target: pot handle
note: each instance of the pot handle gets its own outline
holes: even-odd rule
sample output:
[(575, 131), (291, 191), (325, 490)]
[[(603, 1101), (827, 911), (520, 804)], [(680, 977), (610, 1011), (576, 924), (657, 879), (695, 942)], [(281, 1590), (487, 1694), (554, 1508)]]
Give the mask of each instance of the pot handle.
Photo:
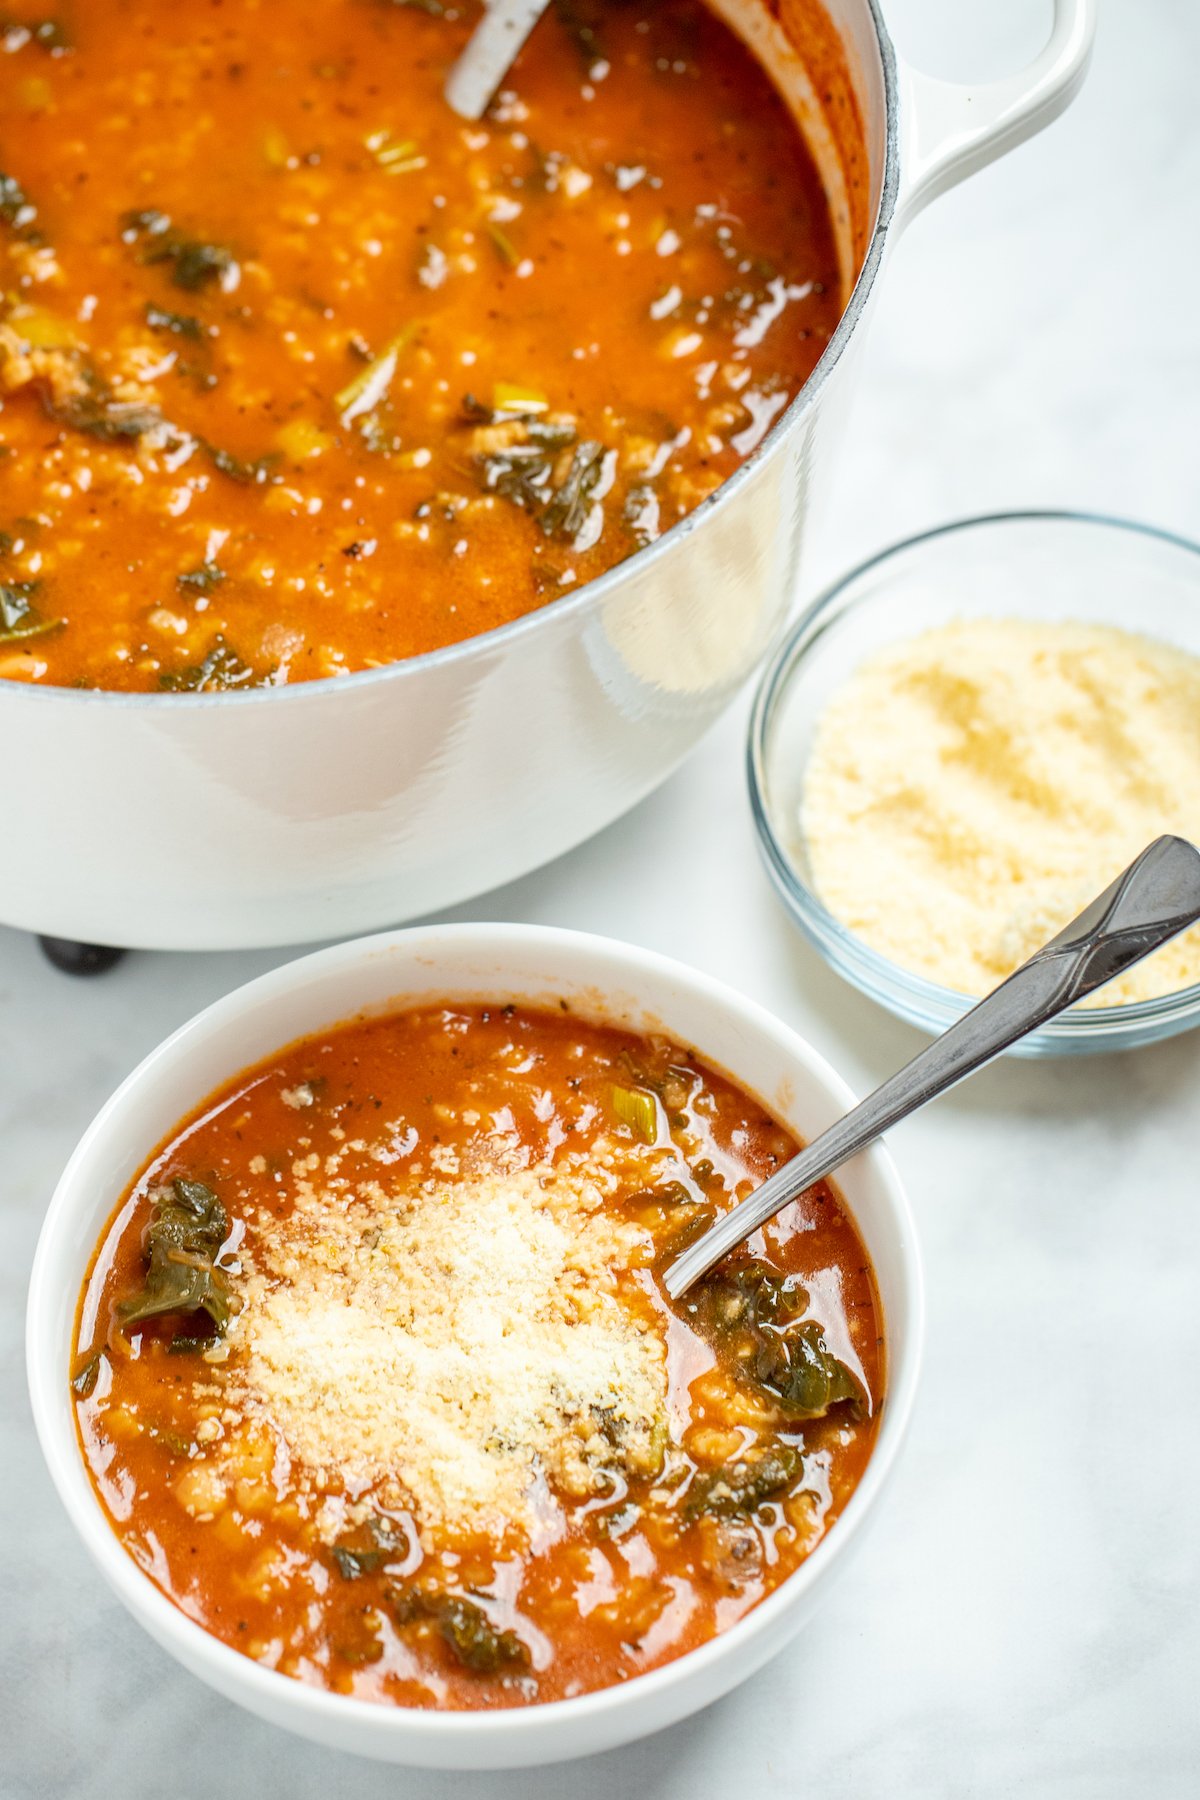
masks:
[(1063, 112), (1078, 91), (1086, 74), (1095, 31), (1097, 0), (1055, 0), (1053, 30), (1044, 51), (1020, 73), (981, 85), (964, 85), (931, 78), (901, 63), (900, 71), (902, 128), (905, 134), (899, 214), (906, 222), (940, 194), (1043, 129)]

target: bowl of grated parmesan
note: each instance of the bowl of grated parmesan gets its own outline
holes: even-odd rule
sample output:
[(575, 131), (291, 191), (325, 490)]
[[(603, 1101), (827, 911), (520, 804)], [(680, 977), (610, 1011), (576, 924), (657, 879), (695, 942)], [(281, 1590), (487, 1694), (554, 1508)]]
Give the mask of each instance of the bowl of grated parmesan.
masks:
[[(752, 806), (768, 874), (807, 938), (839, 974), (898, 1016), (931, 1033), (944, 1030), (1060, 929), (1152, 839), (1166, 831), (1200, 842), (1200, 546), (1154, 528), (1082, 513), (1032, 512), (967, 519), (907, 540), (871, 558), (823, 593), (790, 630), (765, 670), (752, 714), (748, 766)], [(1013, 1054), (1039, 1056), (1130, 1048), (1200, 1025), (1200, 929), (1192, 931), (1022, 1042)]]

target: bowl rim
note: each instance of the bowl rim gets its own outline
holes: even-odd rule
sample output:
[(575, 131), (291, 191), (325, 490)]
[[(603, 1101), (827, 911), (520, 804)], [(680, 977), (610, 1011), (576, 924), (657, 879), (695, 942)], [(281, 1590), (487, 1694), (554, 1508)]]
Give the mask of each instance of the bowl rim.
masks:
[[(730, 1628), (656, 1669), (577, 1697), (483, 1711), (456, 1711), (386, 1705), (317, 1688), (255, 1662), (216, 1638), (168, 1599), (125, 1549), (102, 1510), (76, 1441), (73, 1412), (60, 1407), (70, 1354), (55, 1323), (55, 1267), (79, 1245), (74, 1221), (94, 1193), (89, 1163), (140, 1096), (145, 1081), (185, 1066), (215, 1038), (318, 977), (350, 973), (379, 955), (397, 955), (401, 967), (435, 959), (441, 950), (474, 949), (503, 963), (508, 952), (536, 950), (603, 959), (611, 971), (612, 1018), (622, 1017), (622, 983), (644, 972), (721, 1010), (736, 1024), (772, 1045), (819, 1087), (833, 1105), (849, 1108), (855, 1095), (823, 1056), (785, 1022), (723, 982), (659, 953), (588, 932), (532, 925), (470, 923), (411, 927), (348, 941), (286, 963), (211, 1003), (151, 1050), (106, 1101), (81, 1137), (55, 1189), (38, 1238), (29, 1282), (25, 1339), (28, 1388), (38, 1439), (56, 1491), (79, 1538), (127, 1610), (171, 1655), (230, 1697), (279, 1722), (289, 1712), (303, 1734), (323, 1719), (332, 1727), (361, 1726), (366, 1740), (419, 1747), (545, 1736), (577, 1723), (590, 1725), (635, 1703), (664, 1698), (769, 1633), (778, 1617), (795, 1607), (858, 1537), (893, 1469), (910, 1422), (920, 1370), (925, 1326), (924, 1278), (916, 1229), (907, 1195), (888, 1150), (877, 1143), (860, 1160), (875, 1176), (898, 1245), (896, 1279), (909, 1319), (895, 1335), (888, 1327), (887, 1382), (876, 1439), (867, 1468), (834, 1526), (797, 1570)], [(404, 1005), (402, 985), (394, 1002)]]
[[(751, 809), (761, 852), (774, 885), (812, 943), (842, 978), (853, 981), (830, 955), (830, 942), (871, 976), (871, 987), (852, 982), (877, 1003), (893, 1008), (890, 996), (903, 997), (929, 1015), (951, 1019), (978, 1003), (979, 996), (966, 995), (891, 961), (850, 930), (830, 911), (798, 870), (775, 827), (767, 768), (769, 744), (777, 711), (797, 670), (826, 629), (859, 603), (846, 595), (877, 568), (935, 541), (984, 528), (1032, 525), (1097, 527), (1159, 542), (1200, 557), (1200, 543), (1170, 529), (1114, 514), (1071, 508), (1026, 508), (965, 515), (887, 544), (828, 585), (786, 630), (772, 651), (756, 688), (748, 727), (745, 768)], [(1037, 1030), (1029, 1041), (1058, 1046), (1112, 1038), (1114, 1046), (1138, 1032), (1200, 1012), (1200, 982), (1167, 994), (1129, 1003), (1068, 1011)]]
[[(897, 57), (878, 0), (863, 0), (878, 55), (883, 92), (883, 139), (879, 197), (864, 255), (836, 326), (812, 372), (746, 460), (691, 512), (634, 554), (562, 596), (487, 631), (382, 666), (300, 682), (220, 693), (173, 693), (71, 688), (0, 679), (0, 705), (15, 696), (28, 703), (182, 712), (280, 703), (351, 686), (357, 690), (421, 676), (425, 670), (492, 654), (553, 621), (598, 610), (626, 578), (648, 571), (719, 512), (724, 512), (815, 406), (862, 318), (874, 289), (898, 207), (900, 158), (899, 123), (900, 89)], [(836, 32), (845, 50), (844, 33)]]

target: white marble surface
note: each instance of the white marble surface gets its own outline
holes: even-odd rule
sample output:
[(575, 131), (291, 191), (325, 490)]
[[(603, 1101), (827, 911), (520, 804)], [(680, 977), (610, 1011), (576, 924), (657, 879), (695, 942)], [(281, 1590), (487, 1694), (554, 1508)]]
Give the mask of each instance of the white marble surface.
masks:
[[(132, 959), (105, 980), (77, 985), (47, 968), (31, 940), (0, 932), (0, 1794), (3, 1800), (354, 1794), (537, 1800), (631, 1794), (685, 1800), (758, 1792), (810, 1800), (1176, 1797), (1200, 1793), (1200, 1449), (1193, 1424), (1200, 1343), (1200, 1037), (1108, 1061), (1001, 1066), (895, 1135), (894, 1149), (913, 1192), (927, 1259), (931, 1322), (924, 1392), (904, 1468), (865, 1552), (806, 1638), (755, 1682), (697, 1719), (638, 1746), (573, 1767), (495, 1777), (426, 1777), (325, 1754), (258, 1724), (176, 1669), (116, 1607), (76, 1545), (41, 1466), (27, 1411), (20, 1346), (24, 1288), (41, 1212), (74, 1139), (112, 1086), (156, 1040), (199, 1006), (275, 960), (266, 954)], [(890, 538), (968, 510), (1059, 503), (1123, 512), (1200, 534), (1200, 111), (1200, 9), (1195, 0), (1106, 0), (1094, 75), (1074, 111), (1048, 134), (935, 206), (896, 255), (815, 576), (830, 574)], [(743, 705), (663, 791), (598, 840), (535, 877), (461, 909), (461, 916), (544, 920), (607, 931), (699, 962), (779, 1009), (864, 1088), (915, 1048), (915, 1036), (843, 987), (792, 934), (758, 870), (742, 785)], [(898, 41), (935, 73), (980, 76), (1016, 66), (1037, 43), (1050, 8), (1033, 0), (887, 0)]]

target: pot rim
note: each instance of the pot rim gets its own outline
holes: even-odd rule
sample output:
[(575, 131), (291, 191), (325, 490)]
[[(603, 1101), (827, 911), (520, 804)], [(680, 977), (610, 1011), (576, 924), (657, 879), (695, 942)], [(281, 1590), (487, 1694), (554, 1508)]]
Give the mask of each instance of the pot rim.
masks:
[[(886, 1388), (877, 1437), (863, 1475), (831, 1530), (797, 1569), (731, 1627), (656, 1669), (583, 1695), (526, 1706), (471, 1712), (391, 1706), (315, 1688), (251, 1660), (217, 1638), (168, 1599), (122, 1545), (91, 1485), (70, 1418), (61, 1409), (69, 1347), (61, 1342), (59, 1259), (77, 1240), (78, 1217), (92, 1190), (93, 1165), (145, 1086), (202, 1056), (214, 1037), (324, 979), (346, 975), (380, 957), (398, 954), (396, 1005), (404, 1005), (404, 961), (418, 969), (472, 947), (499, 968), (529, 952), (551, 953), (550, 988), (576, 958), (605, 964), (603, 998), (618, 1019), (641, 994), (640, 974), (710, 1005), (735, 1029), (770, 1044), (833, 1104), (847, 1109), (855, 1098), (847, 1083), (810, 1041), (761, 1004), (721, 980), (655, 951), (590, 932), (536, 925), (471, 923), (414, 927), (355, 939), (289, 962), (218, 999), (174, 1031), (145, 1057), (103, 1105), (79, 1141), (57, 1185), (40, 1232), (28, 1288), (25, 1346), (29, 1395), (40, 1447), (60, 1502), (81, 1542), (128, 1611), (173, 1657), (228, 1697), (281, 1725), (330, 1744), (320, 1727), (361, 1726), (359, 1753), (403, 1762), (401, 1747), (416, 1759), (460, 1744), (501, 1747), (527, 1738), (530, 1749), (567, 1725), (590, 1726), (639, 1702), (662, 1705), (662, 1725), (696, 1708), (673, 1709), (672, 1697), (770, 1637), (775, 1623), (828, 1583), (877, 1509), (907, 1436), (920, 1376), (925, 1322), (923, 1261), (908, 1195), (886, 1145), (875, 1143), (859, 1158), (874, 1171), (896, 1239), (896, 1280), (908, 1318), (889, 1328)], [(471, 990), (469, 981), (448, 975), (446, 993)], [(736, 1082), (743, 1079), (718, 1056), (712, 1060)]]
[(222, 693), (169, 693), (73, 688), (0, 679), (0, 699), (18, 697), (36, 704), (62, 703), (143, 710), (169, 708), (172, 712), (232, 706), (279, 705), (281, 696), (300, 697), (351, 687), (360, 689), (419, 676), (426, 670), (490, 654), (559, 619), (564, 621), (599, 608), (631, 573), (648, 570), (719, 511), (725, 511), (813, 407), (829, 381), (865, 311), (878, 274), (899, 196), (899, 76), (895, 49), (882, 16), (880, 0), (864, 0), (879, 57), (884, 91), (884, 158), (879, 203), (864, 259), (841, 317), (813, 372), (749, 457), (694, 510), (655, 540), (571, 593), (483, 633), (376, 668), (288, 684)]

